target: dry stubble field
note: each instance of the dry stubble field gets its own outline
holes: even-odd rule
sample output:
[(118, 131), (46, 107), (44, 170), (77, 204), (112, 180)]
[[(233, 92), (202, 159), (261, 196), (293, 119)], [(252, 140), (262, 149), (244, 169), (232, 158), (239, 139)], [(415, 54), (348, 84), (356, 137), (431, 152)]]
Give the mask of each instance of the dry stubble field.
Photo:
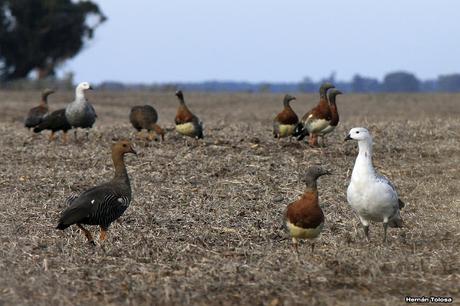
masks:
[[(177, 102), (173, 94), (95, 92), (87, 94), (100, 115), (88, 141), (81, 144), (48, 143), (46, 132), (34, 138), (22, 126), (23, 115), (39, 98), (38, 92), (0, 92), (0, 234), (1, 244), (0, 267), (0, 305), (26, 304), (33, 305), (107, 304), (152, 305), (178, 304), (223, 305), (235, 304), (258, 305), (385, 305), (404, 304), (405, 295), (431, 295), (452, 296), (459, 303), (460, 253), (459, 213), (460, 209), (460, 95), (346, 95), (337, 97), (341, 121), (336, 131), (327, 138), (328, 146), (323, 151), (310, 149), (304, 144), (284, 140), (278, 143), (271, 135), (271, 119), (281, 108), (282, 95), (260, 94), (185, 94), (189, 106), (205, 123), (205, 140), (199, 143), (190, 140), (187, 145), (172, 129)], [(112, 137), (134, 137), (134, 132), (127, 119), (130, 106), (147, 103), (154, 105), (159, 112), (161, 125), (169, 129), (165, 142), (147, 145), (137, 140), (138, 157), (128, 156), (126, 160), (135, 198), (119, 223), (114, 223), (104, 244), (91, 247), (75, 226), (63, 232), (54, 229), (66, 196), (107, 180), (113, 175), (109, 149)], [(406, 206), (402, 213), (406, 226), (402, 229), (389, 229), (389, 245), (382, 245), (382, 225), (371, 226), (371, 243), (365, 242), (357, 219), (346, 202), (345, 192), (357, 152), (356, 143), (342, 141), (349, 129), (355, 126), (367, 126), (374, 136), (374, 165), (394, 181)], [(282, 215), (287, 204), (299, 196), (304, 188), (298, 177), (309, 165), (319, 163), (333, 171), (334, 175), (319, 179), (320, 201), (326, 216), (326, 229), (317, 241), (315, 252), (311, 255), (308, 243), (301, 244), (298, 260), (282, 224)], [(317, 102), (317, 95), (300, 95), (292, 106), (300, 116)], [(50, 97), (50, 106), (55, 109), (72, 100), (72, 92), (56, 94)]]

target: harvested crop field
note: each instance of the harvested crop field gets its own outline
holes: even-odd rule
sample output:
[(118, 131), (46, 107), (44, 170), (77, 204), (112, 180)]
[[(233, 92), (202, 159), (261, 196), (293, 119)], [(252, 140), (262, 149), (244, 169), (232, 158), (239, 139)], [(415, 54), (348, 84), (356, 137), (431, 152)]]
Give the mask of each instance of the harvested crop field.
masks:
[[(47, 305), (167, 305), (171, 304), (228, 305), (385, 305), (404, 304), (404, 296), (451, 296), (457, 304), (460, 298), (460, 185), (460, 95), (345, 95), (337, 97), (341, 120), (337, 130), (327, 137), (327, 148), (311, 149), (304, 143), (284, 139), (278, 142), (271, 134), (272, 117), (282, 108), (282, 95), (262, 94), (184, 94), (188, 105), (205, 123), (205, 141), (184, 140), (173, 131), (173, 120), (177, 104), (174, 93), (94, 92), (87, 94), (99, 116), (88, 141), (77, 145), (73, 140), (65, 146), (59, 140), (49, 144), (46, 131), (35, 137), (21, 125), (24, 115), (39, 99), (39, 92), (0, 92), (0, 217), (1, 254), (0, 259), (0, 305)], [(113, 137), (128, 137), (134, 139), (135, 133), (128, 120), (129, 107), (146, 103), (154, 105), (159, 113), (159, 124), (168, 129), (164, 143), (135, 141), (138, 157), (127, 155), (126, 162), (133, 189), (134, 199), (127, 211), (110, 229), (108, 240), (94, 247), (88, 245), (85, 238), (75, 226), (59, 232), (55, 227), (67, 196), (110, 179), (113, 174), (109, 148)], [(371, 243), (365, 242), (359, 221), (346, 202), (346, 189), (357, 152), (356, 142), (342, 142), (348, 131), (353, 126), (367, 126), (374, 137), (374, 166), (394, 181), (406, 206), (403, 210), (404, 229), (389, 229), (388, 245), (382, 244), (383, 230), (381, 224), (371, 224)], [(322, 164), (334, 173), (319, 179), (320, 202), (326, 217), (326, 225), (312, 255), (308, 241), (300, 245), (297, 258), (282, 222), (282, 216), (287, 204), (297, 199), (304, 189), (298, 177), (311, 164)], [(301, 95), (291, 104), (300, 116), (317, 103), (318, 95)], [(50, 95), (50, 107), (55, 110), (73, 99), (73, 92)], [(88, 227), (96, 236), (97, 227)]]

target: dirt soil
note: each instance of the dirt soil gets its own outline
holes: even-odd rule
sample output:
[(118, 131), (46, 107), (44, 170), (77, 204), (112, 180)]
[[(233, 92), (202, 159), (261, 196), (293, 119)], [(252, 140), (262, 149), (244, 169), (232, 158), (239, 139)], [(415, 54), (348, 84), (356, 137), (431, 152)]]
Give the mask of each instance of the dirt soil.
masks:
[[(311, 149), (304, 143), (284, 139), (278, 142), (271, 134), (272, 119), (281, 108), (283, 95), (263, 94), (184, 94), (189, 107), (206, 124), (204, 141), (186, 140), (175, 133), (173, 120), (178, 102), (172, 93), (125, 92), (93, 92), (87, 93), (99, 116), (87, 142), (80, 130), (81, 143), (71, 142), (64, 146), (60, 139), (50, 144), (47, 131), (35, 136), (23, 127), (23, 119), (29, 108), (37, 104), (39, 92), (0, 92), (0, 305), (233, 305), (403, 305), (405, 296), (450, 296), (460, 303), (460, 187), (460, 95), (344, 95), (337, 98), (341, 121), (337, 129), (327, 137), (325, 149)], [(108, 240), (93, 247), (88, 245), (83, 234), (74, 226), (62, 231), (54, 229), (67, 196), (108, 180), (113, 176), (110, 148), (113, 137), (135, 139), (135, 132), (128, 120), (130, 106), (152, 104), (159, 113), (159, 124), (168, 130), (164, 142), (147, 143), (136, 139), (137, 157), (127, 155), (126, 160), (135, 198), (125, 214), (110, 227)], [(374, 165), (394, 182), (406, 206), (402, 212), (404, 229), (389, 229), (388, 245), (382, 243), (383, 229), (381, 224), (371, 224), (371, 243), (365, 242), (358, 219), (346, 202), (346, 190), (357, 153), (357, 143), (343, 141), (349, 129), (356, 126), (366, 126), (374, 136)], [(311, 164), (320, 164), (334, 172), (319, 181), (320, 203), (326, 216), (326, 226), (312, 254), (308, 240), (300, 245), (297, 258), (282, 222), (282, 216), (287, 204), (297, 199), (304, 192), (299, 177)], [(317, 103), (318, 95), (301, 95), (291, 104), (300, 116)], [(73, 99), (73, 92), (60, 92), (49, 97), (51, 109), (60, 108)], [(87, 226), (96, 235), (99, 228)]]

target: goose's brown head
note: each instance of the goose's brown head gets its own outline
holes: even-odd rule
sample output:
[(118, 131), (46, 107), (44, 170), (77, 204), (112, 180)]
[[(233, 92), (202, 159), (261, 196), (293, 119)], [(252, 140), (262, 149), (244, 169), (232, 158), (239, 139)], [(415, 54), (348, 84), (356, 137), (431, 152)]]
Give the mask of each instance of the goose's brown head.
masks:
[(118, 141), (112, 145), (112, 153), (115, 154), (119, 155), (123, 155), (127, 153), (131, 153), (137, 155), (136, 151), (133, 148), (133, 144), (128, 140), (120, 140)]

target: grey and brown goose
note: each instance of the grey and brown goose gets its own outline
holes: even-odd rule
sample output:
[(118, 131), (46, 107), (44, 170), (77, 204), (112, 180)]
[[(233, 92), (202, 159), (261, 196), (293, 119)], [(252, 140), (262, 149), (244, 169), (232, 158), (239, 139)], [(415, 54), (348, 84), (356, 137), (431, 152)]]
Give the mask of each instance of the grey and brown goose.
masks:
[[(325, 217), (322, 210), (319, 205), (317, 183), (317, 179), (322, 176), (331, 174), (330, 171), (323, 169), (318, 166), (312, 166), (308, 168), (306, 173), (303, 178), (306, 185), (304, 193), (298, 200), (288, 205), (285, 214), (285, 221), (294, 246), (297, 252), (298, 239), (313, 239), (319, 236), (323, 229)], [(314, 249), (314, 244), (312, 243), (312, 252)]]
[(289, 102), (297, 98), (286, 93), (283, 100), (283, 106), (284, 106), (283, 110), (279, 113), (277, 115), (274, 119), (273, 124), (273, 134), (275, 138), (281, 138), (291, 136), (294, 132), (299, 120), (297, 115), (291, 107)]
[(93, 106), (88, 102), (85, 96), (85, 91), (93, 89), (88, 82), (82, 82), (76, 87), (75, 94), (75, 100), (68, 105), (67, 105), (65, 113), (66, 117), (72, 128), (75, 128), (75, 140), (77, 137), (77, 128), (81, 128), (86, 129), (86, 135), (88, 138), (88, 129), (92, 128), (97, 116)]
[(50, 89), (46, 89), (42, 92), (41, 97), (41, 101), (39, 105), (30, 109), (25, 120), (25, 127), (30, 129), (31, 128), (35, 127), (40, 124), (47, 115), (48, 115), (49, 109), (47, 101), (48, 96), (55, 92), (54, 91)]
[(129, 153), (136, 154), (130, 141), (123, 140), (112, 145), (112, 158), (115, 170), (115, 174), (112, 180), (108, 182), (89, 189), (78, 196), (69, 198), (68, 201), (69, 206), (63, 212), (56, 228), (62, 230), (74, 224), (75, 224), (82, 230), (90, 243), (95, 244), (90, 232), (84, 228), (82, 224), (95, 225), (100, 225), (100, 240), (105, 240), (107, 236), (107, 232), (110, 224), (121, 216), (129, 206), (132, 198), (132, 194), (129, 177), (124, 162), (124, 154)]
[(203, 130), (202, 123), (197, 116), (196, 116), (190, 111), (185, 103), (184, 97), (182, 91), (178, 90), (175, 95), (178, 97), (180, 103), (175, 116), (176, 131), (181, 134), (187, 136), (198, 139), (203, 139)]
[(334, 88), (329, 91), (329, 102), (331, 114), (331, 121), (330, 121), (328, 126), (318, 133), (318, 135), (320, 135), (324, 137), (325, 135), (331, 133), (337, 126), (339, 122), (339, 115), (336, 103), (336, 96), (341, 94), (343, 93), (339, 90)]
[(162, 128), (156, 123), (158, 119), (158, 114), (156, 110), (152, 106), (148, 105), (144, 105), (142, 106), (134, 106), (131, 110), (129, 115), (130, 121), (134, 128), (140, 133), (142, 129), (146, 129), (149, 134), (147, 138), (151, 141), (152, 140), (157, 138), (155, 134), (160, 135), (161, 139), (164, 140), (164, 132)]
[(322, 130), (328, 126), (330, 122), (332, 117), (327, 97), (327, 90), (335, 87), (330, 83), (323, 83), (319, 90), (320, 96), (320, 100), (318, 104), (312, 109), (303, 116), (300, 123), (301, 127), (295, 135), (298, 140), (302, 140), (304, 137), (309, 135), (309, 144), (312, 146), (318, 146), (318, 135)]

